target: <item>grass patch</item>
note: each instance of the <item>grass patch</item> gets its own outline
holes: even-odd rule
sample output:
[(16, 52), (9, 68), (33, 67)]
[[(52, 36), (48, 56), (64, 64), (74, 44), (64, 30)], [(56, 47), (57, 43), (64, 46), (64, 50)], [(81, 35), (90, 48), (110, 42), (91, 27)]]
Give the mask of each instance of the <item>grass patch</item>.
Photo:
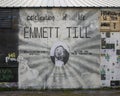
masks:
[(52, 93), (54, 92), (50, 93), (48, 92), (44, 92), (42, 93), (29, 93), (28, 95), (28, 93), (21, 95), (24, 96), (87, 96), (84, 94), (75, 94), (72, 92), (56, 92)]
[[(107, 88), (92, 89), (54, 89), (50, 90), (46, 89), (39, 90), (28, 88), (30, 89), (19, 89), (15, 87), (11, 87), (13, 88), (0, 88), (0, 91), (3, 91), (0, 95), (5, 96), (120, 96), (120, 91), (114, 91), (118, 89), (119, 90), (120, 88), (109, 88), (105, 87)], [(8, 92), (3, 92), (6, 91)], [(4, 94), (6, 95), (1, 95)]]
[(97, 88), (83, 89), (80, 88), (74, 89), (75, 88), (71, 89), (36, 89), (30, 88), (24, 89), (20, 89), (16, 87), (0, 87), (0, 91), (36, 91), (47, 92), (45, 91), (50, 92), (54, 91), (59, 92), (68, 92), (68, 93), (72, 91), (87, 91), (87, 90), (91, 91), (104, 90), (120, 90), (120, 87), (109, 87)]
[(3, 91), (17, 91), (20, 90), (16, 87), (9, 88), (7, 87), (0, 87), (0, 92)]

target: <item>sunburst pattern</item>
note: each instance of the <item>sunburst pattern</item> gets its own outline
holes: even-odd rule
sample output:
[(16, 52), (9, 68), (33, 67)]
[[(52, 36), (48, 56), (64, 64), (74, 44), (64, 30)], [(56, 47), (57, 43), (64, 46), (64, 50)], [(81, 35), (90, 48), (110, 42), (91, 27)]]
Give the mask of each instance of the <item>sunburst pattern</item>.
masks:
[[(74, 9), (62, 9), (64, 8), (59, 9), (55, 8), (57, 9), (21, 9), (20, 11), (19, 28), (19, 55), (23, 57), (19, 65), (19, 87), (22, 88), (26, 88), (30, 87), (35, 88), (47, 88), (51, 89), (56, 88), (93, 88), (100, 87), (99, 60), (100, 38), (99, 27), (99, 23), (98, 18), (99, 14), (98, 10), (94, 10)], [(67, 63), (63, 66), (59, 67), (54, 64), (51, 60), (50, 55), (50, 51), (53, 45), (58, 42), (64, 42), (69, 49), (69, 59)], [(25, 26), (30, 27), (60, 27), (59, 32), (59, 38), (55, 38), (55, 31), (53, 31), (52, 36), (54, 37), (50, 38), (32, 38), (28, 39), (24, 38), (24, 27), (27, 27)], [(92, 37), (90, 38), (69, 38), (67, 37), (68, 33), (66, 27), (80, 27), (82, 26), (88, 26), (88, 34)], [(34, 15), (32, 14), (47, 15), (53, 16), (55, 17), (55, 21), (48, 21), (46, 20), (42, 22), (39, 22), (27, 21), (26, 18), (29, 15)], [(91, 55), (83, 55), (76, 53), (78, 54), (71, 54), (75, 51), (82, 51), (80, 50), (89, 52), (93, 54)], [(83, 21), (79, 20), (77, 20), (78, 16), (77, 14), (81, 14), (85, 16), (86, 16), (87, 19)], [(63, 21), (63, 15), (64, 17), (66, 13), (67, 15), (67, 19)], [(71, 35), (75, 34), (71, 31)], [(46, 51), (43, 54), (42, 51)]]

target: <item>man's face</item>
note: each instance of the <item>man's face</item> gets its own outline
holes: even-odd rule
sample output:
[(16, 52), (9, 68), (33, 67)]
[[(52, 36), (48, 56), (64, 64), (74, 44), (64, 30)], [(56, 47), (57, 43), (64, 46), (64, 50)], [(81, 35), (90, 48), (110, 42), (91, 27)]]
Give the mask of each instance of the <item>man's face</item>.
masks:
[(63, 60), (64, 54), (65, 56), (64, 52), (64, 48), (61, 46), (55, 49), (55, 57), (59, 60)]

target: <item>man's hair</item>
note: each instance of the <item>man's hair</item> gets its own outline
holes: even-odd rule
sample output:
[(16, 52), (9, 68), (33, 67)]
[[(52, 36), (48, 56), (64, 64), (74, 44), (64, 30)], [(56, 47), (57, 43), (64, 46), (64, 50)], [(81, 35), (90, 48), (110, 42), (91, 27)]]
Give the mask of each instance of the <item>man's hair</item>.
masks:
[[(65, 48), (64, 47), (60, 45), (61, 46), (58, 46), (55, 48), (54, 55), (58, 60), (63, 60), (63, 59), (65, 56)], [(61, 47), (63, 49), (63, 51), (62, 49), (63, 54), (59, 56), (56, 55), (56, 50)]]
[(56, 57), (56, 53), (55, 53), (57, 48), (62, 47), (63, 49), (63, 53), (62, 60), (64, 63), (65, 64), (66, 64), (69, 58), (69, 54), (67, 50), (61, 45), (60, 45), (56, 47), (54, 53), (54, 59), (52, 56), (51, 58), (54, 63), (55, 63), (55, 58), (59, 59), (59, 57)]

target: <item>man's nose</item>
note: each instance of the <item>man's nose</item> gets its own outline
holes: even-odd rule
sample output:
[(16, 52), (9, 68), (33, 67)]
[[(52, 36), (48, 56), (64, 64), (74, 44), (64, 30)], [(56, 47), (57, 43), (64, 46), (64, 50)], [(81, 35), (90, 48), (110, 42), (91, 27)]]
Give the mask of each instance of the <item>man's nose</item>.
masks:
[(58, 55), (61, 55), (61, 52), (58, 52)]
[(62, 53), (62, 51), (60, 51), (57, 53), (61, 55)]

